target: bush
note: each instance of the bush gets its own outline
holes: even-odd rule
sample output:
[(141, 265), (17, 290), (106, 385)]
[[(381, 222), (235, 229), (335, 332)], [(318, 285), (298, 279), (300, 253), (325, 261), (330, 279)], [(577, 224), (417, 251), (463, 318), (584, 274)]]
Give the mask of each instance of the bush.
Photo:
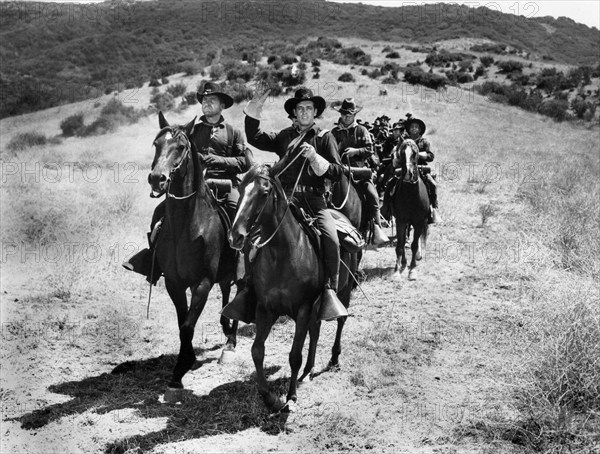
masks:
[(60, 127), (62, 131), (62, 135), (66, 137), (77, 136), (83, 130), (84, 126), (84, 113), (77, 113), (66, 118), (60, 123)]
[(252, 91), (247, 85), (244, 80), (241, 79), (229, 85), (229, 93), (232, 97), (235, 103), (239, 103), (248, 100), (252, 99)]
[(576, 98), (572, 100), (570, 107), (571, 107), (578, 119), (585, 119), (586, 117), (593, 118), (596, 108), (596, 104), (584, 100), (579, 98)]
[(539, 109), (539, 112), (544, 115), (548, 116), (558, 121), (564, 121), (567, 117), (567, 111), (569, 107), (568, 101), (564, 100), (551, 99), (542, 103)]
[(149, 86), (152, 87), (157, 87), (161, 85), (161, 83), (158, 79), (154, 78), (153, 77), (150, 81)]
[(392, 52), (391, 52), (387, 54), (386, 53), (386, 58), (395, 59), (396, 59), (400, 58), (400, 54), (396, 51)]
[(523, 67), (523, 65), (521, 62), (512, 60), (507, 60), (509, 61), (501, 61), (497, 63), (497, 65), (500, 69), (501, 74), (502, 73), (511, 73), (516, 71), (518, 72), (522, 71)]
[(321, 62), (317, 59), (313, 59), (311, 63), (313, 67), (319, 67), (321, 66)]
[(169, 79), (167, 77), (163, 77), (161, 81), (163, 85), (164, 85), (169, 83)]
[(380, 83), (387, 84), (398, 84), (399, 82), (399, 80), (397, 78), (390, 75), (390, 76), (386, 77), (380, 81), (382, 82)]
[(175, 98), (184, 95), (186, 91), (186, 85), (182, 83), (178, 83), (178, 84), (171, 86), (167, 87), (166, 91), (170, 94)]
[(405, 80), (412, 84), (419, 84), (434, 89), (440, 88), (446, 86), (450, 81), (444, 76), (436, 74), (431, 74), (424, 72), (421, 68), (417, 67), (412, 68), (408, 68), (405, 72)]
[(494, 59), (492, 56), (486, 55), (480, 57), (480, 61), (483, 66), (483, 67), (487, 68), (488, 67), (494, 63)]
[(157, 111), (161, 111), (165, 112), (171, 110), (175, 108), (175, 102), (173, 97), (170, 93), (167, 92), (163, 93), (157, 93), (151, 96), (150, 102)]
[(183, 95), (183, 99), (185, 103), (189, 105), (193, 105), (198, 103), (197, 96), (196, 92), (188, 92)]
[(389, 45), (385, 46), (382, 50), (382, 53), (388, 53), (393, 51), (393, 48), (390, 46)]
[(375, 68), (368, 74), (371, 79), (374, 79), (381, 76), (382, 75), (381, 71), (377, 68)]
[(25, 149), (33, 146), (44, 145), (48, 143), (48, 140), (44, 134), (37, 133), (32, 131), (33, 132), (28, 132), (20, 133), (16, 135), (11, 139), (7, 145), (7, 149), (11, 151), (21, 151)]
[(338, 79), (338, 81), (343, 82), (355, 82), (354, 76), (350, 73), (348, 72), (344, 72)]

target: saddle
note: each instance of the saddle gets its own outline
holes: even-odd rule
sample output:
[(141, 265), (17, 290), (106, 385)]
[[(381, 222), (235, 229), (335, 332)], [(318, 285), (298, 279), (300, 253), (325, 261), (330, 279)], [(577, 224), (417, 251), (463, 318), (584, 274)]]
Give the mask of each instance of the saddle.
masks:
[[(337, 210), (332, 209), (328, 209), (334, 219), (339, 240), (342, 248), (351, 253), (359, 252), (366, 244), (360, 232), (354, 227), (346, 216)], [(311, 243), (319, 255), (321, 255), (320, 238), (321, 233), (316, 225), (316, 219), (305, 212), (304, 209), (293, 202), (290, 205), (290, 210), (305, 232), (308, 236)]]

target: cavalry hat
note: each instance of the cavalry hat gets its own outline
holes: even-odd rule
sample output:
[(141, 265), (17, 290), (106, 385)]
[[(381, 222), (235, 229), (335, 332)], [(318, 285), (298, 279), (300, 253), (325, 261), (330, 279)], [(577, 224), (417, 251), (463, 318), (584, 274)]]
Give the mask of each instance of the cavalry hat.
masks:
[(411, 117), (404, 122), (404, 126), (407, 131), (409, 131), (411, 124), (415, 123), (419, 125), (421, 131), (421, 135), (425, 133), (426, 127), (425, 123), (421, 120), (417, 118)]
[(319, 96), (313, 96), (313, 91), (305, 87), (301, 87), (296, 90), (294, 97), (289, 99), (285, 101), (284, 106), (285, 111), (292, 117), (296, 114), (293, 112), (297, 105), (297, 104), (303, 101), (312, 101), (316, 109), (315, 117), (318, 117), (322, 114), (326, 107), (326, 103), (325, 99)]
[(353, 98), (347, 98), (338, 106), (331, 106), (336, 110), (340, 112), (340, 114), (348, 114), (355, 115), (362, 110), (363, 107), (356, 104)]
[(211, 95), (217, 95), (225, 105), (225, 110), (233, 105), (233, 98), (222, 91), (219, 85), (213, 82), (207, 81), (203, 86), (197, 93), (197, 100), (201, 103), (204, 96)]

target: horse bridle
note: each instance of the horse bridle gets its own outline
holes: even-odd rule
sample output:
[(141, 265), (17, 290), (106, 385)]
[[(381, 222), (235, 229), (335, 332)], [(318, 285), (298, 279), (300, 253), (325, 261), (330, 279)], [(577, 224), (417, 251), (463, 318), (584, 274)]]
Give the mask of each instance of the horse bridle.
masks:
[[(191, 144), (187, 136), (184, 131), (178, 128), (169, 127), (167, 128), (173, 135), (172, 139), (175, 139), (182, 135), (185, 140), (184, 153), (179, 162), (179, 163), (170, 170), (167, 180), (167, 188), (165, 192), (155, 196), (151, 191), (150, 197), (155, 198), (161, 197), (164, 193), (168, 198), (172, 198), (177, 200), (181, 200), (189, 198), (193, 196), (198, 192), (195, 190), (191, 193), (185, 196), (176, 196), (170, 193), (170, 189), (173, 174), (178, 171), (182, 166), (191, 156)], [(157, 139), (163, 131), (162, 129), (157, 136)]]
[[(283, 172), (282, 170), (274, 177), (270, 175), (257, 174), (257, 178), (258, 178), (271, 182), (271, 187), (264, 203), (261, 209), (254, 219), (252, 223), (248, 228), (249, 231), (253, 231), (256, 224), (261, 217), (273, 193), (274, 187), (282, 195), (284, 200), (285, 200), (286, 206), (285, 210), (282, 216), (272, 234), (263, 242), (259, 242), (260, 238), (252, 245), (256, 248), (259, 249), (267, 245), (275, 236), (282, 224), (289, 209), (291, 202), (286, 195), (278, 178)], [(295, 191), (306, 164), (306, 158), (303, 163), (293, 188), (292, 195)]]
[[(405, 147), (400, 150), (404, 157), (401, 161), (402, 171), (400, 178), (403, 184), (408, 184), (412, 185), (418, 183), (419, 179), (419, 170), (418, 165), (415, 166), (416, 170), (415, 171), (415, 175), (414, 179), (410, 180), (405, 180), (405, 175), (408, 170), (406, 166), (406, 148), (410, 147), (413, 152), (415, 150), (411, 144), (407, 143)], [(418, 151), (417, 154), (418, 157)]]

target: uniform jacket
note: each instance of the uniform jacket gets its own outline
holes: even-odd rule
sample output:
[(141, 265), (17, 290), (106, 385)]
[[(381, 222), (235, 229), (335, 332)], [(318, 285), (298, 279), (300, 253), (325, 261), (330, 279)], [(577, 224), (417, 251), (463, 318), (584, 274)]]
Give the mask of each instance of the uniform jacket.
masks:
[[(234, 187), (239, 185), (240, 179), (238, 175), (247, 171), (252, 163), (251, 152), (247, 147), (241, 132), (231, 126), (227, 127), (223, 117), (214, 125), (207, 122), (205, 116), (194, 119), (186, 128), (190, 131), (188, 136), (192, 145), (196, 152), (202, 155), (213, 154), (214, 162), (207, 166), (206, 178), (223, 179), (231, 179)], [(230, 132), (233, 137), (228, 137)]]
[[(318, 154), (326, 159), (330, 164), (326, 173), (320, 177), (314, 174), (307, 163), (300, 179), (299, 184), (312, 187), (316, 189), (325, 189), (325, 179), (336, 181), (342, 176), (342, 168), (335, 139), (331, 133), (313, 125), (301, 143), (307, 142), (312, 145)], [(260, 130), (260, 121), (246, 115), (245, 122), (245, 131), (249, 144), (262, 150), (275, 153), (281, 158), (285, 155), (289, 144), (301, 134), (293, 125), (278, 132), (265, 132)], [(303, 163), (304, 159), (299, 157), (279, 178), (284, 189), (292, 189), (295, 183)]]

